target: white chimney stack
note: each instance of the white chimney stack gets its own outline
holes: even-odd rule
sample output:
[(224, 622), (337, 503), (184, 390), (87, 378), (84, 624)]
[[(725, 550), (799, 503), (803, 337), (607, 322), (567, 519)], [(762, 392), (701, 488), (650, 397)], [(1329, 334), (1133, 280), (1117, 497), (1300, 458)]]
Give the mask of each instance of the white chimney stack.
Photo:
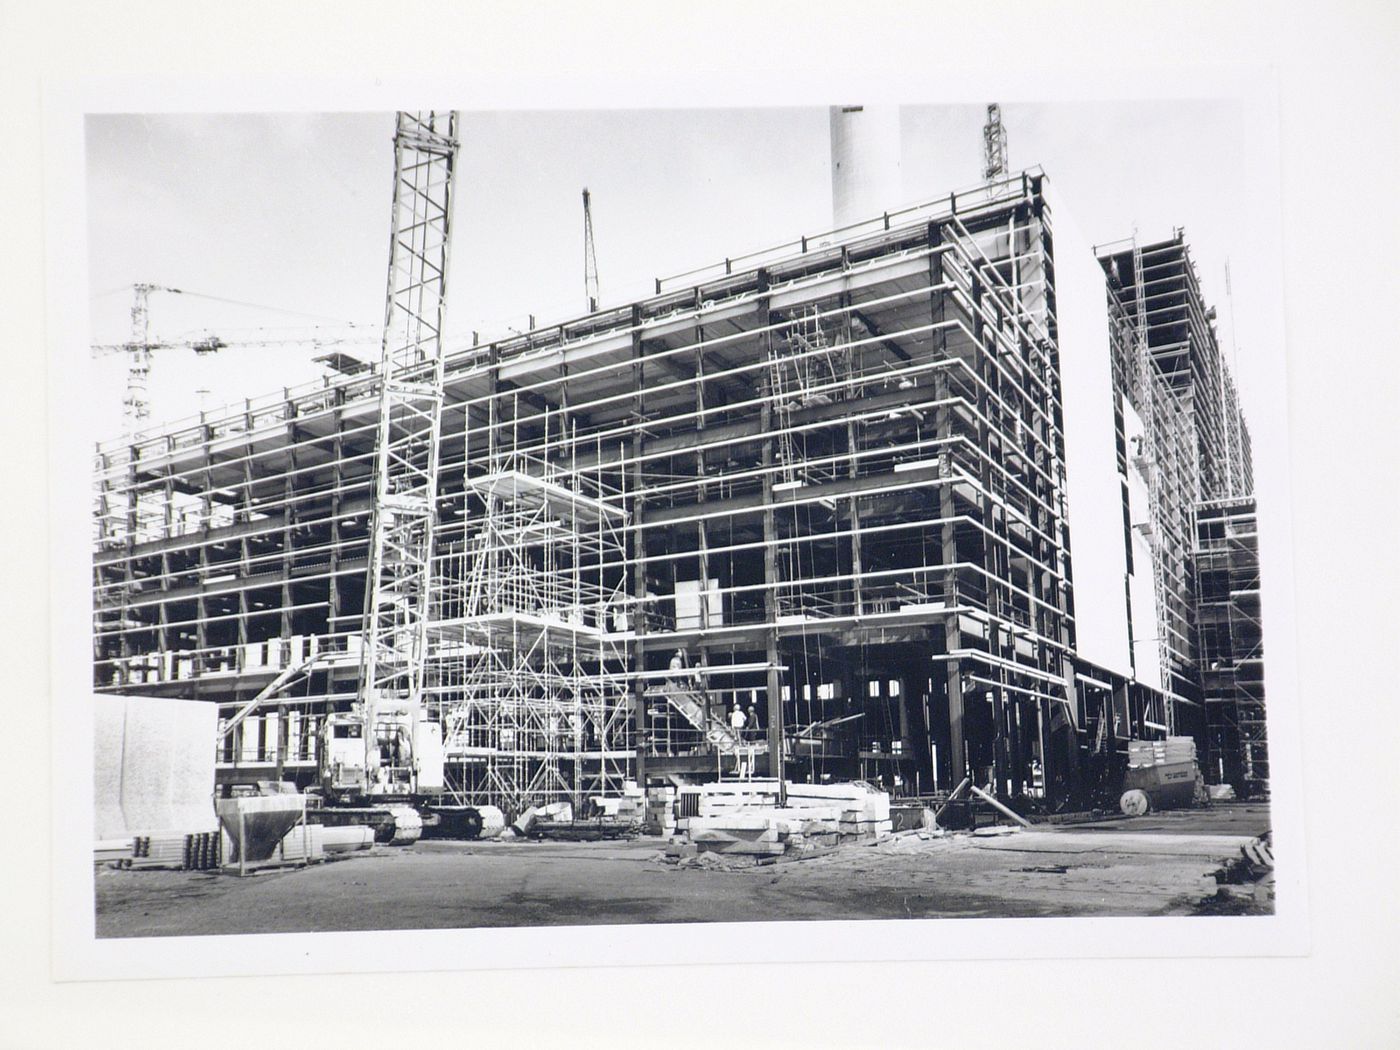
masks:
[(903, 202), (899, 106), (867, 106), (851, 105), (830, 107), (830, 127), (833, 221), (838, 228), (877, 216)]

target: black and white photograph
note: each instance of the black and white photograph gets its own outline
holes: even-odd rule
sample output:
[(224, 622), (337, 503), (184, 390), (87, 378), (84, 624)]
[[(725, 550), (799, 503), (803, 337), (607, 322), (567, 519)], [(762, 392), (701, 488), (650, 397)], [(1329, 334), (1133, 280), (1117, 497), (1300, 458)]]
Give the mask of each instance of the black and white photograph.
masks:
[[(1317, 377), (1372, 395), (1364, 310), (1307, 276), (1323, 215), (1362, 213), (1332, 193), (1306, 198), (1299, 114), (1396, 139), (1300, 90), (1266, 55), (1306, 68), (1294, 26), (1258, 30), (1261, 57), (1202, 42), (1200, 55), (1158, 53), (1120, 17), (1118, 57), (1096, 53), (1090, 17), (1022, 25), (1004, 63), (988, 22), (820, 10), (778, 45), (776, 6), (729, 55), (732, 21), (568, 12), (514, 37), (483, 8), (450, 15), (420, 64), (405, 39), (432, 26), (395, 18), (394, 63), (352, 69), (266, 23), (276, 68), (214, 49), (217, 77), (168, 62), (42, 76), (33, 174), (42, 213), (37, 359), (14, 372), (42, 493), (10, 502), (14, 595), (31, 595), (38, 687), (15, 687), (16, 724), (48, 771), (15, 773), (18, 866), (46, 857), (47, 987), (66, 997), (145, 989), (93, 1018), (40, 1023), (25, 1046), (176, 1038), (222, 1045), (269, 1038), (276, 999), (299, 1042), (393, 1032), (416, 1044), (479, 1015), (482, 1045), (626, 1045), (627, 1016), (648, 1014), (646, 1045), (999, 1045), (1035, 1036), (1020, 1022), (1056, 999), (1043, 1046), (1183, 1042), (1193, 999), (1209, 1046), (1236, 1043), (1252, 1010), (1279, 1026), (1302, 1006), (1262, 1006), (1267, 973), (1293, 987), (1352, 930), (1392, 923), (1386, 738), (1358, 649), (1391, 625), (1317, 580), (1373, 555), (1374, 542), (1342, 534), (1351, 502), (1390, 475), (1364, 442), (1392, 424), (1349, 406)], [(1360, 955), (1332, 976), (1356, 1004), (1344, 1045), (1388, 1044)], [(1350, 282), (1386, 283), (1350, 246), (1385, 244), (1388, 222), (1327, 241)], [(1355, 11), (1319, 33), (1370, 55)], [(183, 988), (244, 1006), (159, 1005), (160, 990)], [(1115, 1000), (1094, 1031), (1068, 1023), (1101, 995)], [(158, 48), (131, 24), (114, 37), (135, 55)], [(1297, 1045), (1326, 1045), (1316, 1018), (1296, 1029)], [(1231, 40), (1250, 39), (1250, 19), (1224, 12)]]
[[(1201, 102), (476, 113), (92, 115), (86, 121), (94, 408), (111, 435), (96, 444), (93, 478), (96, 932), (101, 937), (546, 925), (958, 917), (1268, 915), (1275, 907), (1261, 559), (1246, 368), (1269, 369), (1249, 215), (1223, 207), (1249, 170), (1202, 166), (1243, 134), (1240, 104)], [(1159, 151), (1178, 151), (1200, 174), (1153, 186)]]

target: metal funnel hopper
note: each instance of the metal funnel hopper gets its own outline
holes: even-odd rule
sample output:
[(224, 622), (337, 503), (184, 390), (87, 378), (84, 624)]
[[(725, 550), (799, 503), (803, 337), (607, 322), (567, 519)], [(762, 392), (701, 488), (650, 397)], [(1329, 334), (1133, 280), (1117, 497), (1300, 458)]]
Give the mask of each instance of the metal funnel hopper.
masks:
[(305, 807), (305, 796), (298, 794), (279, 794), (275, 795), (237, 797), (216, 800), (216, 812), (233, 845), (233, 853), (228, 861), (259, 861), (268, 860), (286, 833), (301, 820)]

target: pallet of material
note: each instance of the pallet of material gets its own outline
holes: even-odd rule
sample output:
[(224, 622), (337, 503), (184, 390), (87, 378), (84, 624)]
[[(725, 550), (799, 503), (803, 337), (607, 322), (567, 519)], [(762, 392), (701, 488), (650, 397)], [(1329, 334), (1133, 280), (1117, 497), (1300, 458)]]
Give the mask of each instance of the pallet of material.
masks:
[[(690, 818), (686, 837), (702, 849), (732, 852), (780, 853), (786, 843), (796, 848), (809, 840), (825, 845), (833, 845), (843, 841), (852, 842), (876, 841), (890, 833), (890, 822), (829, 818), (837, 815), (834, 811), (813, 809), (807, 811), (828, 819), (814, 819), (801, 815), (805, 811), (761, 810), (739, 811), (707, 817)], [(761, 848), (750, 848), (743, 844), (763, 844)]]
[(765, 786), (764, 782), (746, 782), (734, 784), (722, 783), (703, 785), (698, 806), (698, 815), (703, 818), (742, 810), (777, 807), (779, 795), (775, 782), (768, 782), (772, 787)]
[(753, 833), (712, 830), (698, 832), (691, 840), (698, 852), (714, 852), (726, 854), (761, 855), (780, 855), (787, 849), (785, 843), (779, 839), (775, 831), (769, 829)]
[(641, 828), (638, 822), (600, 819), (592, 821), (565, 821), (535, 820), (531, 826), (529, 836), (564, 841), (587, 841), (608, 840), (634, 836)]
[(116, 861), (119, 867), (138, 869), (205, 870), (218, 867), (222, 858), (218, 832), (201, 832), (184, 835), (135, 836), (130, 845)]
[(1163, 741), (1151, 741), (1133, 740), (1128, 743), (1128, 764), (1130, 768), (1138, 768), (1196, 762), (1197, 758), (1195, 742), (1191, 737), (1169, 737)]
[[(831, 784), (810, 784), (790, 782), (786, 785), (786, 808), (793, 809), (816, 807), (849, 810), (857, 809), (873, 820), (890, 820), (889, 795), (863, 782), (854, 781)], [(700, 790), (699, 815), (706, 816), (742, 809), (777, 807), (779, 795), (777, 780), (769, 779), (733, 782), (723, 782), (703, 785)]]

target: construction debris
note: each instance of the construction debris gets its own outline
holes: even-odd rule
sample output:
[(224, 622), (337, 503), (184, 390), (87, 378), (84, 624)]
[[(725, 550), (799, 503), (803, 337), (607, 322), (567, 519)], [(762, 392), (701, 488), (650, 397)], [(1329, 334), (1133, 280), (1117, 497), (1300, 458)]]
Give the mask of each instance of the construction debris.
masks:
[[(780, 784), (772, 779), (706, 784), (699, 789), (698, 814), (677, 820), (678, 841), (698, 854), (712, 853), (759, 858), (775, 858), (786, 854), (801, 855), (832, 849), (841, 844), (870, 843), (888, 838), (891, 833), (889, 795), (861, 782), (816, 785), (795, 783)], [(667, 852), (678, 861), (690, 854)]]

